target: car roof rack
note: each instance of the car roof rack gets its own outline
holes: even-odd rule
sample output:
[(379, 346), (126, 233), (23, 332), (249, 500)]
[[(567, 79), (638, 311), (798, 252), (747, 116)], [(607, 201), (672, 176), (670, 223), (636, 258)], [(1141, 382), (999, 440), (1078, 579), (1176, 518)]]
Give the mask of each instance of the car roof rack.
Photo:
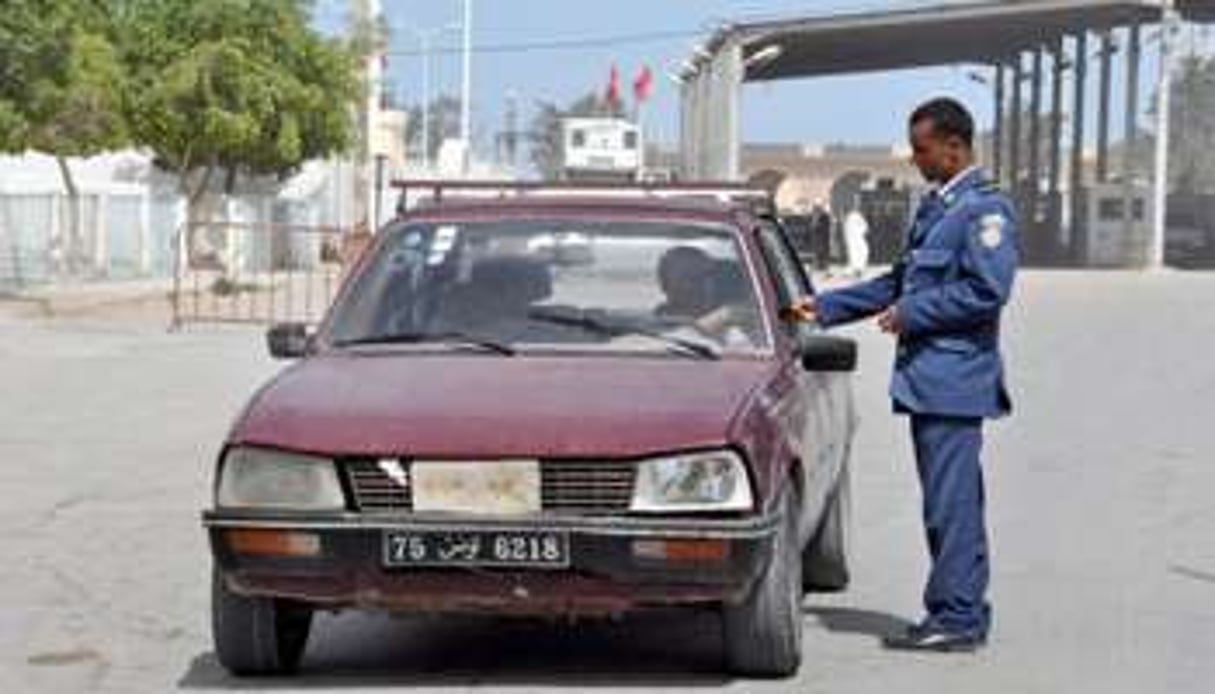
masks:
[(744, 205), (757, 214), (772, 215), (775, 207), (772, 195), (768, 190), (744, 183), (708, 181), (682, 182), (617, 182), (595, 181), (588, 182), (570, 181), (548, 182), (524, 181), (404, 179), (392, 181), (391, 185), (401, 191), (397, 207), (398, 215), (419, 206), (441, 205), (448, 200), (487, 200), (535, 196), (554, 197), (582, 197), (620, 199), (638, 198), (642, 199), (705, 200)]

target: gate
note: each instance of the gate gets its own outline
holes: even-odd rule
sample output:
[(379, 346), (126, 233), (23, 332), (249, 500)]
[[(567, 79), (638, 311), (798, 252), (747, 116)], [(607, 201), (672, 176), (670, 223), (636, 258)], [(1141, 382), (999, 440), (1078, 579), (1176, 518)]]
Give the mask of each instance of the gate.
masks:
[(321, 319), (337, 293), (346, 268), (356, 257), (367, 235), (345, 232), (338, 227), (291, 224), (230, 222), (194, 222), (183, 226), (175, 237), (175, 271), (171, 298), (174, 329), (193, 323), (269, 325), (288, 322), (315, 324)]

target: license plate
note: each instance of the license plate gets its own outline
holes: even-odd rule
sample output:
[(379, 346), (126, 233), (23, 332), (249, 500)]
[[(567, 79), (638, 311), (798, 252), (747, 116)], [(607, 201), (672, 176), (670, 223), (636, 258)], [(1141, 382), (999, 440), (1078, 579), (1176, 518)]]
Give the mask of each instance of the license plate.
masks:
[(411, 477), (413, 509), (419, 512), (440, 512), (485, 515), (524, 515), (537, 513), (541, 510), (539, 462), (532, 460), (502, 460), (481, 462), (415, 461), (411, 466)]
[(388, 567), (506, 567), (565, 568), (570, 565), (569, 534), (554, 532), (497, 532), (386, 531), (383, 537), (384, 565)]

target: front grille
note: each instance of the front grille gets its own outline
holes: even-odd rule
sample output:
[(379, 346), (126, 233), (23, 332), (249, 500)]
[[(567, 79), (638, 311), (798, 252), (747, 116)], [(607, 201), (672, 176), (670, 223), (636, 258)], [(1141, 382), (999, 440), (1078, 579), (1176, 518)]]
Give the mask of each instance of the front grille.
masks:
[[(575, 515), (601, 515), (626, 513), (630, 507), (636, 469), (634, 463), (609, 461), (541, 461), (541, 495), (542, 509), (547, 512)], [(343, 466), (355, 509), (366, 512), (411, 512), (413, 507), (409, 478), (409, 463), (404, 461), (400, 463), (404, 476), (403, 480), (394, 480), (376, 460), (360, 459), (345, 462)]]
[(357, 460), (346, 462), (345, 467), (346, 475), (353, 498), (354, 505), (357, 510), (374, 512), (407, 511), (412, 510), (412, 496), (409, 484), (408, 467), (406, 463), (400, 463), (404, 476), (401, 480), (395, 480), (380, 466), (377, 460)]
[(570, 461), (545, 461), (541, 468), (541, 491), (542, 507), (546, 511), (585, 515), (607, 514), (628, 512), (632, 497), (636, 467), (633, 463)]

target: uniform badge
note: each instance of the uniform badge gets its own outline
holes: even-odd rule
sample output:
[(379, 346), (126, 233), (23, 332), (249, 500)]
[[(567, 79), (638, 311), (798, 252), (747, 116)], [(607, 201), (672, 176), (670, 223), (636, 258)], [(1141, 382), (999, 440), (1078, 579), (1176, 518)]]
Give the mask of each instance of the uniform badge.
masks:
[(979, 238), (983, 246), (989, 249), (994, 249), (1000, 246), (1004, 237), (1004, 232), (1005, 220), (1003, 216), (998, 214), (984, 216), (981, 220)]

